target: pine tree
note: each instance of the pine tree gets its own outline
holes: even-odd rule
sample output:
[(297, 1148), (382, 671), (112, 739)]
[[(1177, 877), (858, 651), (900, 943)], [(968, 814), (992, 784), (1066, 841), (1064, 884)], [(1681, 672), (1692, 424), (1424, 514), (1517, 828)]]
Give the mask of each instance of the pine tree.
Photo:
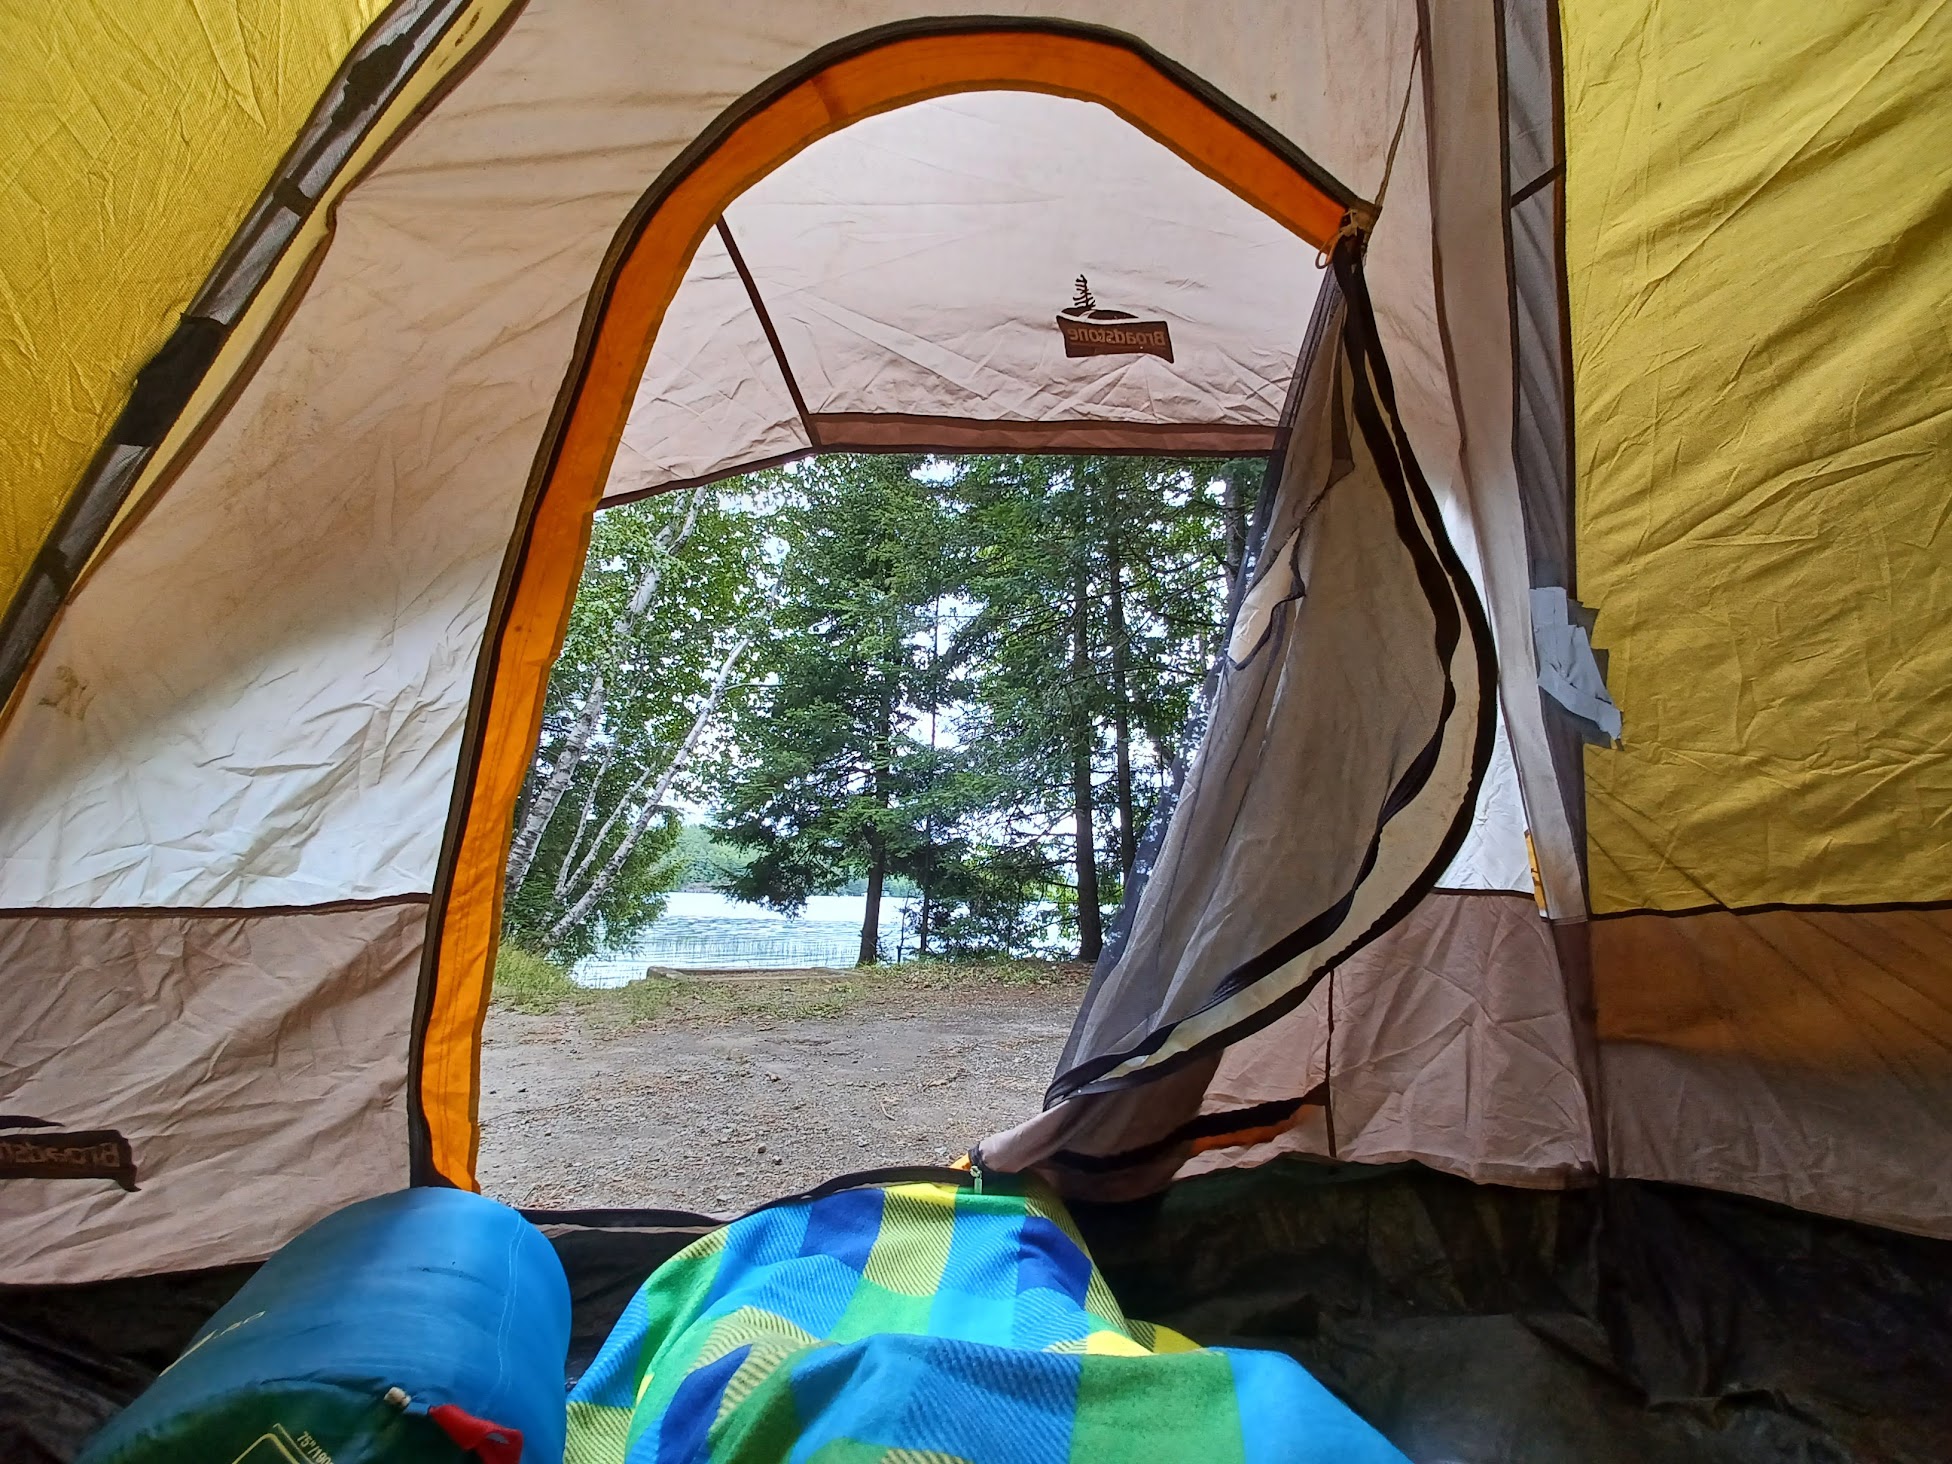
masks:
[(1063, 900), (1081, 959), (1095, 960), (1103, 942), (1100, 904), (1115, 904), (1133, 868), (1139, 839), (1181, 749), (1179, 742), (1220, 636), (1226, 594), (1222, 578), (1264, 469), (1257, 460), (1216, 464), (1153, 459), (1021, 457), (964, 459), (955, 480), (963, 554), (962, 593), (979, 608), (956, 645), (970, 702), (968, 743), (996, 780), (1012, 788), (1014, 836), (1043, 848), (1047, 880), (1069, 879)]
[(718, 875), (725, 892), (789, 911), (858, 881), (866, 895), (858, 960), (882, 960), (880, 908), (892, 881), (918, 891), (911, 924), (925, 954), (1001, 954), (1045, 948), (1052, 906), (1083, 960), (1097, 957), (1105, 916), (1130, 880), (1141, 835), (1187, 750), (1180, 745), (1215, 651), (1263, 465), (1126, 458), (855, 456), (825, 458), (600, 517), (564, 653), (551, 683), (542, 745), (518, 821), (508, 904), (510, 933), (567, 959), (643, 930), (692, 861), (677, 854), (676, 794), (712, 798), (718, 836), (741, 854)]
[(881, 904), (889, 879), (926, 864), (930, 815), (927, 797), (938, 766), (915, 733), (919, 708), (941, 698), (928, 639), (930, 613), (943, 593), (943, 517), (934, 487), (918, 478), (924, 461), (899, 455), (815, 459), (782, 476), (785, 502), (770, 526), (782, 546), (780, 606), (754, 656), (762, 687), (738, 727), (741, 769), (719, 799), (719, 836), (753, 854), (750, 863), (727, 887), (735, 896), (790, 911), (859, 874), (867, 885), (858, 963), (879, 961)]

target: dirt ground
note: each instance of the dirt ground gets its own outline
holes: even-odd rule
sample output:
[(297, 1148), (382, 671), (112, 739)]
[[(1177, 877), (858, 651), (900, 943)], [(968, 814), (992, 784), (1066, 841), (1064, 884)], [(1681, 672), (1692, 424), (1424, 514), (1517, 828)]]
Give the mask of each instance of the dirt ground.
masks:
[[(492, 1007), (484, 1036), (480, 1181), (489, 1195), (532, 1208), (645, 1207), (729, 1214), (841, 1174), (885, 1165), (946, 1162), (983, 1136), (1037, 1112), (1082, 992), (1081, 979), (1022, 985), (965, 985), (912, 989), (884, 976), (866, 996), (823, 973), (824, 983), (720, 982), (710, 1004), (686, 1003), (648, 1020), (619, 1022), (598, 1004), (542, 1015)], [(779, 999), (803, 988), (842, 994), (822, 1004)]]

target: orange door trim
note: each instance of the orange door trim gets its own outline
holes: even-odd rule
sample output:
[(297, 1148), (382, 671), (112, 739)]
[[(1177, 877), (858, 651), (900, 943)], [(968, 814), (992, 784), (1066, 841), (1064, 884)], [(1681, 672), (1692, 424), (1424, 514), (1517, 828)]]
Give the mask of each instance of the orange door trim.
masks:
[(418, 1094), (435, 1171), (451, 1183), (472, 1188), (478, 1139), (479, 1045), (500, 925), (502, 884), (514, 810), (538, 737), (549, 671), (562, 644), (596, 508), (657, 330), (700, 241), (737, 197), (808, 145), (858, 120), (932, 97), (978, 90), (1032, 91), (1099, 102), (1304, 239), (1323, 248), (1335, 235), (1347, 210), (1271, 144), (1138, 52), (1112, 41), (1053, 29), (999, 29), (904, 36), (827, 64), (734, 123), (714, 148), (678, 179), (646, 219), (618, 265), (552, 465), (534, 503), (532, 526), (515, 576), (487, 687), (487, 705), (440, 925), (434, 984), (423, 1031)]

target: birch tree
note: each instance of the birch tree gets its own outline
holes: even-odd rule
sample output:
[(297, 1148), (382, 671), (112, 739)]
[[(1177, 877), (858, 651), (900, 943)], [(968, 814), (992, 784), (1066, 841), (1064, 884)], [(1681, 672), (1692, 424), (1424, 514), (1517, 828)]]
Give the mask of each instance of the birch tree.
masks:
[(750, 633), (741, 635), (728, 650), (682, 741), (663, 761), (663, 769), (654, 786), (645, 791), (654, 764), (645, 768), (627, 794), (587, 843), (579, 837), (595, 815), (587, 814), (560, 866), (554, 893), (565, 908), (547, 933), (551, 946), (558, 946), (590, 917), (619, 879), (653, 821), (662, 818), (676, 830), (666, 801), (676, 780), (687, 765), (720, 706), (738, 662), (752, 643)]
[[(587, 681), (579, 688), (564, 686), (564, 693), (578, 706), (573, 721), (548, 758), (537, 789), (527, 801), (512, 844), (505, 879), (505, 897), (513, 895), (526, 879), (542, 836), (557, 811), (602, 725), (607, 699), (606, 675), (615, 672), (612, 663), (619, 653), (627, 653), (657, 595), (667, 565), (694, 533), (706, 489), (695, 489), (685, 495), (683, 517), (657, 526), (649, 550), (635, 569), (637, 583), (623, 609), (609, 624), (609, 643), (587, 669)], [(592, 556), (612, 547), (593, 536)]]
[(681, 872), (667, 860), (682, 821), (674, 803), (709, 796), (710, 772), (724, 753), (724, 720), (745, 691), (740, 669), (765, 600), (764, 522), (752, 501), (753, 485), (743, 482), (624, 506), (599, 514), (562, 654), (552, 672), (539, 746), (517, 814), (505, 889), (505, 933), (520, 942), (569, 962), (602, 947), (621, 947), (655, 920)]

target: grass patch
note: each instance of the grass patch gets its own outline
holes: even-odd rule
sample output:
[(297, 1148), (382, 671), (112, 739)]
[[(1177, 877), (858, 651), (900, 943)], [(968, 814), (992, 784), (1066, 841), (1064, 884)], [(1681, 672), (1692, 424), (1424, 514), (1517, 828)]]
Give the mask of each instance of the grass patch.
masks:
[(598, 1027), (615, 1030), (668, 1018), (700, 1022), (781, 1021), (838, 1017), (854, 1009), (918, 992), (1007, 988), (1084, 988), (1090, 968), (1077, 963), (1024, 960), (912, 961), (896, 965), (811, 972), (803, 979), (739, 981), (648, 976), (615, 988), (587, 988), (576, 984), (562, 966), (506, 941), (498, 952), (493, 989), (495, 1004), (538, 1016), (574, 1008)]
[(805, 980), (748, 983), (646, 977), (621, 987), (589, 991), (583, 1008), (594, 1025), (614, 1029), (665, 1018), (696, 1023), (722, 1023), (839, 1017), (858, 1005), (869, 993), (864, 983), (849, 979), (810, 978)]
[(583, 990), (571, 978), (566, 969), (542, 956), (505, 941), (499, 946), (494, 973), (492, 995), (494, 1001), (516, 1010), (536, 1014), (546, 1014), (576, 1000)]
[(1080, 962), (1005, 958), (964, 961), (924, 960), (877, 968), (879, 979), (902, 985), (930, 989), (955, 989), (971, 987), (1084, 987), (1089, 981), (1091, 966)]

